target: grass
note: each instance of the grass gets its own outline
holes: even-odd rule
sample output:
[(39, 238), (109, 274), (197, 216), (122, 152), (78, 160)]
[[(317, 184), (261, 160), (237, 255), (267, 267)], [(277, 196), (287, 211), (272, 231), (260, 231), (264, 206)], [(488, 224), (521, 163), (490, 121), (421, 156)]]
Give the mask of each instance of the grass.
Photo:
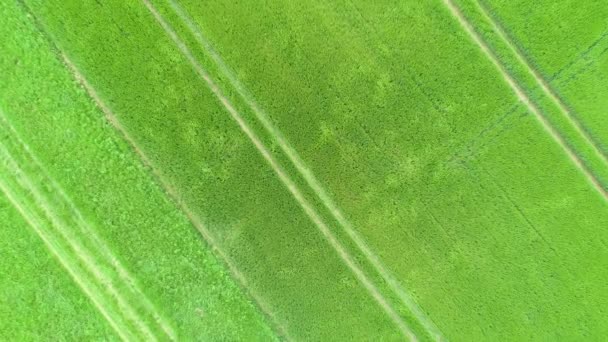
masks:
[[(143, 335), (147, 329), (162, 338), (170, 336), (159, 325), (154, 312), (162, 317), (179, 338), (208, 338), (222, 336), (228, 339), (270, 339), (273, 334), (266, 321), (244, 294), (183, 215), (150, 177), (133, 152), (105, 120), (102, 113), (64, 67), (55, 52), (19, 6), (5, 3), (2, 7), (6, 24), (3, 28), (3, 70), (10, 70), (3, 81), (0, 99), (2, 106), (3, 179), (29, 214), (38, 219), (51, 237), (58, 241), (65, 252), (63, 260), (81, 269), (75, 280), (91, 281), (90, 294), (99, 296), (118, 321), (114, 334), (124, 333), (133, 338), (151, 338)], [(24, 321), (18, 330), (2, 324), (3, 335), (13, 331), (12, 338), (25, 338), (54, 321), (53, 305), (46, 306), (41, 297), (39, 320)], [(117, 264), (136, 274), (136, 279), (124, 279)], [(101, 315), (88, 313), (92, 321), (103, 320)], [(5, 316), (12, 307), (2, 305)], [(83, 303), (75, 302), (73, 310), (78, 310)], [(16, 163), (6, 163), (8, 157), (17, 159)], [(98, 336), (106, 336), (107, 331), (99, 329)], [(120, 296), (125, 296), (122, 306), (117, 303)], [(11, 181), (18, 171), (18, 184)], [(145, 288), (145, 294), (139, 293), (134, 288)], [(140, 324), (132, 316), (139, 316), (144, 323)]]
[[(98, 297), (99, 307), (79, 305), (85, 297), (72, 285), (66, 288), (70, 310), (84, 310), (97, 319), (90, 336), (109, 336), (118, 330), (128, 339), (170, 339), (173, 331), (177, 339), (398, 340), (543, 340), (598, 339), (606, 334), (604, 282), (607, 234), (600, 228), (608, 225), (604, 189), (608, 175), (602, 114), (604, 61), (600, 2), (570, 8), (567, 4), (453, 1), (483, 43), (475, 42), (445, 2), (293, 1), (200, 2), (185, 0), (78, 2), (26, 0), (1, 6), (8, 23), (1, 33), (7, 54), (0, 62), (10, 72), (0, 88), (0, 105), (10, 126), (2, 127), (5, 185), (57, 243), (58, 261), (66, 260)], [(56, 261), (50, 260), (63, 282), (70, 283)], [(30, 332), (42, 318), (18, 326)], [(103, 311), (118, 328), (109, 331)], [(578, 22), (589, 17), (588, 31)]]
[[(0, 317), (3, 323), (0, 335), (4, 340), (39, 340), (49, 336), (62, 336), (67, 339), (108, 340), (117, 340), (117, 336), (105, 319), (101, 317), (94, 306), (47, 250), (40, 239), (30, 228), (10, 202), (2, 198), (0, 217), (3, 223), (3, 231), (10, 239), (3, 240), (1, 251), (2, 261), (0, 270), (3, 293), (0, 303)], [(88, 317), (84, 322), (80, 317)]]
[[(526, 57), (526, 53), (508, 34), (500, 21), (492, 15), (490, 8), (481, 3), (466, 3), (465, 15), (474, 15), (473, 21), (479, 28), (479, 24), (487, 24), (483, 38), (492, 42), (490, 49), (494, 51), (504, 63), (505, 73), (518, 80), (529, 95), (530, 107), (534, 109), (548, 132), (567, 150), (572, 151), (571, 155), (575, 160), (580, 159), (581, 168), (597, 186), (600, 192), (605, 191), (608, 178), (608, 156), (603, 150), (600, 143), (580, 120), (575, 113), (563, 100), (546, 78), (538, 72), (530, 59)], [(497, 53), (495, 47), (501, 45), (503, 53)]]
[[(558, 4), (545, 4), (537, 7), (547, 9), (535, 16), (537, 10), (526, 5), (520, 6), (498, 2), (487, 7), (504, 26), (506, 31), (517, 40), (518, 44), (527, 48), (525, 53), (534, 65), (552, 84), (556, 92), (575, 118), (605, 154), (607, 150), (606, 120), (602, 120), (606, 90), (601, 83), (606, 69), (604, 61), (608, 50), (606, 39), (607, 34), (604, 19), (607, 11), (601, 2), (591, 1), (585, 5), (585, 11), (576, 11), (568, 16), (568, 20), (560, 20), (561, 25), (545, 26), (547, 22), (553, 21), (561, 13), (566, 13), (569, 3), (565, 2)], [(527, 23), (514, 19), (518, 12), (527, 10), (538, 19)], [(574, 23), (585, 22), (584, 28)], [(547, 35), (561, 39), (547, 39)], [(557, 50), (553, 44), (559, 44), (561, 48)]]

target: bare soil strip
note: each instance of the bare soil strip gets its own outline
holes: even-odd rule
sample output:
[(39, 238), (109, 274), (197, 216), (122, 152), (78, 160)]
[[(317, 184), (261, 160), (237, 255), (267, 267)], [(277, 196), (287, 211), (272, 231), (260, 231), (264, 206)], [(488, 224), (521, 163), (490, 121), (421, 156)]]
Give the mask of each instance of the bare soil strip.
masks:
[(546, 131), (561, 148), (572, 162), (582, 173), (593, 188), (608, 202), (608, 191), (603, 187), (601, 183), (589, 169), (584, 164), (580, 158), (571, 148), (564, 139), (549, 122), (534, 103), (530, 99), (509, 73), (505, 67), (481, 37), (475, 30), (452, 0), (443, 0), (444, 4), (464, 29), (476, 45), (480, 48), (483, 53), (496, 67), (505, 81), (512, 89), (518, 98), (535, 116)]
[(190, 17), (175, 0), (167, 0), (173, 9), (190, 30), (197, 41), (216, 64), (219, 70), (224, 74), (240, 96), (248, 105), (270, 135), (274, 137), (280, 147), (310, 187), (362, 253), (402, 302), (425, 328), (428, 332), (438, 340), (444, 339), (440, 331), (417, 304), (412, 297), (401, 285), (352, 225), (346, 218), (321, 184), (316, 178), (309, 167), (305, 164), (299, 155), (276, 126), (271, 121), (266, 113), (257, 103), (251, 94), (239, 80), (231, 69), (226, 64)]
[(338, 240), (309, 203), (300, 192), (295, 184), (273, 157), (225, 96), (195, 58), (190, 50), (148, 0), (142, 0), (154, 17), (190, 63), (196, 72), (207, 85), (258, 150), (305, 212), (318, 228), (328, 242), (335, 250), (342, 260), (351, 270), (362, 284), (405, 336), (411, 340), (417, 340), (411, 330), (373, 284)]

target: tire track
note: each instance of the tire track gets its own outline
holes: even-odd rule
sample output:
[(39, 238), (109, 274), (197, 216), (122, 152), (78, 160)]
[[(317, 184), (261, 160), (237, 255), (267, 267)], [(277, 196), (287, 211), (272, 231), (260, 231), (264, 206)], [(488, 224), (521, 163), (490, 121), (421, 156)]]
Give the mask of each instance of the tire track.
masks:
[(64, 240), (68, 241), (73, 252), (85, 266), (88, 271), (95, 278), (97, 282), (105, 287), (109, 294), (109, 296), (115, 300), (124, 318), (135, 326), (146, 340), (157, 341), (154, 335), (150, 329), (138, 316), (135, 310), (123, 296), (115, 286), (111, 276), (108, 275), (103, 271), (104, 265), (94, 258), (86, 248), (79, 243), (77, 238), (72, 232), (68, 232), (69, 229), (63, 221), (53, 211), (49, 202), (45, 200), (25, 174), (20, 170), (15, 161), (5, 150), (0, 152), (8, 162), (6, 163), (17, 175), (21, 174), (20, 186), (32, 193), (38, 206), (43, 210)]
[[(47, 248), (69, 274), (76, 284), (89, 299), (123, 341), (130, 341), (135, 339), (135, 335), (130, 329), (122, 316), (113, 308), (114, 306), (103, 294), (102, 282), (97, 281), (93, 282), (88, 279), (90, 274), (87, 270), (81, 270), (77, 263), (84, 263), (86, 269), (87, 265), (76, 255), (73, 254), (79, 249), (73, 246), (69, 240), (63, 244), (68, 244), (72, 252), (67, 251), (65, 247), (61, 247), (62, 243), (58, 240), (66, 240), (62, 233), (58, 238), (52, 230), (58, 230), (54, 223), (43, 224), (43, 219), (31, 209), (28, 210), (24, 202), (6, 182), (1, 176), (0, 179), (0, 189), (6, 196), (9, 201), (17, 210), (43, 242)], [(21, 173), (21, 170), (16, 169), (4, 146), (0, 143), (0, 157), (2, 160), (2, 165), (9, 170), (17, 179)], [(31, 189), (22, 188), (29, 191), (30, 195), (33, 195)], [(19, 185), (15, 187), (23, 187)]]
[(264, 110), (258, 105), (251, 94), (239, 80), (219, 55), (212, 45), (203, 35), (191, 18), (175, 0), (168, 0), (169, 4), (178, 16), (188, 27), (198, 43), (202, 46), (204, 51), (208, 54), (238, 93), (251, 109), (268, 133), (277, 141), (279, 146), (326, 208), (340, 225), (364, 256), (405, 306), (425, 328), (430, 334), (438, 340), (445, 340), (440, 331), (416, 303), (413, 298), (401, 285), (382, 262), (348, 220), (314, 175), (311, 170), (303, 161), (299, 155), (276, 126), (272, 124), (271, 120)]
[[(602, 48), (601, 44), (608, 36), (608, 31), (606, 31), (578, 56), (572, 60), (550, 77), (548, 82), (557, 83), (563, 86), (567, 85), (581, 73), (587, 70), (591, 63), (581, 67), (576, 68), (577, 64), (589, 57), (598, 48)], [(503, 124), (499, 122), (504, 117), (509, 115), (521, 103), (517, 100), (510, 108), (503, 112), (496, 122), (492, 122), (483, 128), (478, 135), (478, 136), (459, 146), (458, 148), (459, 152), (453, 154), (448, 157), (446, 163), (450, 163), (459, 158), (463, 157), (465, 158), (472, 157), (479, 152), (480, 148), (474, 146), (479, 142), (484, 146), (492, 142), (490, 141), (484, 141), (489, 133), (497, 129)], [(608, 50), (608, 48), (599, 52), (599, 56)], [(467, 153), (466, 150), (470, 150), (473, 152)], [(503, 130), (495, 135), (500, 135)]]
[(220, 248), (221, 244), (216, 239), (203, 222), (203, 221), (187, 204), (181, 197), (178, 191), (154, 164), (114, 113), (105, 103), (90, 84), (84, 76), (66, 54), (61, 53), (61, 57), (67, 67), (70, 71), (74, 78), (84, 89), (104, 115), (106, 119), (135, 153), (141, 161), (144, 167), (148, 169), (158, 185), (192, 225), (199, 233), (211, 248), (215, 255), (219, 257), (227, 268), (231, 276), (237, 283), (253, 300), (256, 305), (264, 315), (271, 323), (278, 335), (283, 337), (287, 340), (295, 340), (289, 336), (287, 329), (287, 324), (279, 321), (263, 298), (253, 290), (244, 276), (238, 269), (235, 262)]
[(0, 121), (8, 130), (15, 141), (27, 155), (37, 169), (39, 169), (48, 181), (51, 188), (56, 192), (72, 213), (82, 234), (90, 239), (96, 247), (96, 252), (110, 264), (113, 269), (117, 271), (119, 277), (132, 293), (136, 296), (147, 312), (159, 326), (164, 333), (172, 340), (177, 340), (175, 332), (167, 321), (140, 288), (137, 284), (137, 280), (130, 273), (122, 264), (99, 235), (96, 232), (88, 221), (86, 221), (82, 213), (63, 189), (54, 179), (20, 136), (13, 126), (6, 118), (2, 112), (0, 112)]
[[(35, 203), (45, 214), (61, 236), (70, 246), (76, 258), (80, 260), (88, 271), (102, 287), (106, 289), (110, 297), (114, 299), (120, 311), (122, 312), (123, 318), (132, 323), (147, 340), (156, 341), (156, 338), (150, 329), (143, 321), (135, 310), (115, 286), (115, 282), (107, 272), (108, 268), (104, 261), (93, 256), (92, 252), (87, 249), (65, 221), (55, 212), (48, 198), (35, 185), (8, 150), (4, 144), (0, 144), (0, 153), (3, 158), (5, 166), (14, 174), (19, 186), (26, 190), (32, 197)], [(38, 171), (46, 179), (51, 178)]]
[(251, 141), (298, 203), (320, 231), (327, 241), (335, 250), (339, 256), (354, 274), (358, 280), (365, 288), (398, 328), (403, 335), (411, 340), (417, 340), (410, 328), (400, 317), (367, 276), (359, 267), (351, 256), (337, 239), (330, 229), (300, 192), (295, 184), (278, 163), (225, 96), (196, 59), (183, 41), (177, 35), (149, 0), (142, 0), (154, 18), (179, 49), (180, 53), (186, 58), (200, 78), (205, 82), (212, 92)]
[(529, 74), (531, 74), (540, 88), (562, 112), (569, 122), (588, 145), (590, 145), (596, 156), (600, 158), (605, 167), (608, 167), (608, 156), (602, 150), (599, 145), (582, 125), (580, 121), (572, 114), (570, 110), (547, 81), (531, 64), (517, 44), (509, 36), (497, 20), (493, 18), (487, 5), (482, 1), (474, 1), (482, 14), (491, 25), (494, 30), (513, 53), (519, 62), (524, 65)]
[(581, 171), (583, 175), (592, 187), (608, 202), (608, 191), (603, 187), (601, 183), (589, 169), (585, 165), (577, 154), (573, 150), (555, 128), (551, 125), (547, 119), (525, 93), (510, 74), (499, 59), (464, 16), (458, 7), (454, 4), (452, 0), (443, 0), (444, 5), (455, 18), (474, 43), (479, 47), (481, 51), (494, 65), (498, 70), (504, 80), (509, 86), (518, 98), (535, 116), (543, 128), (558, 145), (575, 166)]

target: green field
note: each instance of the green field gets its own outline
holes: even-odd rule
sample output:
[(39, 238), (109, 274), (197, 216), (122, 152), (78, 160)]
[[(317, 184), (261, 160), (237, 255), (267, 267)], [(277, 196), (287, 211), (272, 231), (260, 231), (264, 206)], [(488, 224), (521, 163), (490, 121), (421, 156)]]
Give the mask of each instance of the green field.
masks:
[(82, 0), (8, 0), (0, 3), (0, 228), (0, 339), (11, 341), (65, 340), (346, 341), (556, 341), (602, 340), (607, 334), (608, 276), (608, 156), (608, 7), (601, 1), (440, 0), (422, 1), (308, 0), (304, 1)]

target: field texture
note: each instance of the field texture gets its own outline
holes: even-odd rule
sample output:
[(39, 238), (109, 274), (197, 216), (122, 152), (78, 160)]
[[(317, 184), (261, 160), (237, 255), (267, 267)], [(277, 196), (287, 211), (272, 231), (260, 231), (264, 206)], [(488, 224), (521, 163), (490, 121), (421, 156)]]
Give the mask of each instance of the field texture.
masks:
[(608, 334), (608, 229), (608, 8), (603, 1), (437, 0), (424, 1), (312, 0), (236, 1), (154, 0), (8, 0), (0, 3), (0, 310), (0, 340), (354, 341), (475, 341), (600, 340)]

